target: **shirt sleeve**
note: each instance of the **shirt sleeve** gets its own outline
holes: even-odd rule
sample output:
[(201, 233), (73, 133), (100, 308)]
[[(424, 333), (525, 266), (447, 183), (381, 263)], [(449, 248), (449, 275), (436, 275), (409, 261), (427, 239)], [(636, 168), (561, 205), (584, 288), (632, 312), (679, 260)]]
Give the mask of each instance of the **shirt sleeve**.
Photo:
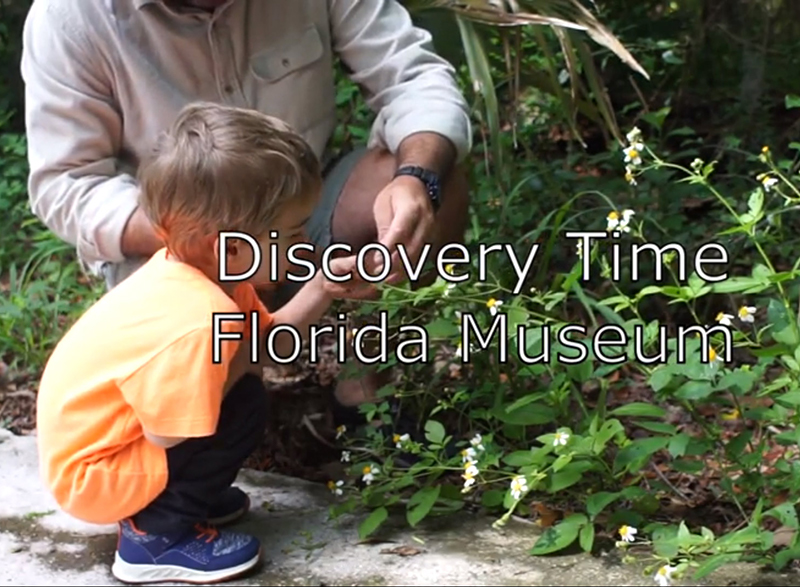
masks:
[(247, 317), (245, 335), (248, 336), (252, 332), (251, 327), (251, 318), (252, 312), (256, 312), (258, 316), (258, 334), (261, 338), (267, 330), (273, 325), (274, 318), (259, 297), (257, 292), (251, 284), (244, 283), (237, 288), (234, 295), (234, 300)]
[[(219, 341), (219, 362), (214, 361), (214, 336), (211, 326), (193, 330), (177, 339), (161, 350), (131, 376), (121, 382), (120, 387), (126, 402), (131, 406), (143, 428), (149, 433), (157, 436), (183, 438), (211, 436), (215, 433), (219, 417), (230, 364), (241, 342), (231, 339)], [(227, 321), (220, 327), (226, 332), (240, 332), (244, 329), (241, 321)]]
[(25, 84), (25, 114), (30, 171), (28, 187), (31, 206), (35, 215), (60, 238), (75, 246), (82, 263), (98, 268), (105, 261), (122, 262), (121, 237), (128, 220), (138, 205), (138, 185), (131, 173), (123, 172), (116, 157), (121, 148), (123, 120), (114, 103), (109, 70), (102, 58), (102, 52), (93, 49), (78, 9), (69, 2), (35, 2), (30, 9), (24, 29), (21, 71)]
[(365, 89), (365, 101), (377, 114), (368, 145), (372, 147), (381, 146), (394, 153), (406, 137), (417, 132), (436, 132), (450, 139), (456, 148), (459, 163), (466, 157), (472, 146), (471, 126), (467, 104), (455, 80), (455, 70), (451, 64), (434, 52), (431, 34), (425, 30), (414, 26), (407, 10), (396, 0), (328, 0), (334, 50), (352, 72), (351, 79)]

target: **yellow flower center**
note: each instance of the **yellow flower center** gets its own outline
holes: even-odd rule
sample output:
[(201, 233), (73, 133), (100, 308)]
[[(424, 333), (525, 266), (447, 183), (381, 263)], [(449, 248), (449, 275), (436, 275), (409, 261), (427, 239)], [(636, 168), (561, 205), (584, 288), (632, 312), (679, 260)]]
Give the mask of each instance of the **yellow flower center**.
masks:
[(630, 149), (628, 154), (631, 159), (635, 159), (639, 157), (639, 152), (635, 149)]
[(613, 211), (609, 213), (607, 217), (608, 220), (616, 220), (619, 218), (619, 214), (615, 211)]
[(401, 436), (397, 434), (394, 434), (393, 437), (393, 442), (396, 443), (400, 442)]
[(335, 484), (334, 481), (329, 481), (327, 485), (330, 490), (331, 488), (331, 490), (335, 488)]
[(445, 269), (447, 273), (452, 275), (454, 271), (454, 267), (453, 264), (450, 264), (446, 265)]
[(497, 300), (493, 298), (490, 298), (487, 302), (487, 307), (491, 308), (496, 306), (497, 302)]
[(769, 152), (769, 147), (767, 146), (763, 146), (762, 149), (762, 153), (766, 154), (767, 153)]
[(741, 307), (738, 312), (739, 317), (743, 318), (749, 315), (750, 311), (745, 307)]
[(626, 536), (628, 533), (628, 527), (627, 525), (623, 525), (619, 530), (619, 534), (622, 536)]
[(371, 466), (367, 465), (369, 466), (365, 466), (362, 471), (364, 475), (372, 473), (371, 472)]
[(716, 317), (716, 321), (720, 321), (723, 319), (724, 315), (724, 313), (723, 312), (719, 312)]
[(710, 348), (709, 351), (709, 360), (712, 361), (716, 360), (717, 356), (717, 354), (714, 348)]
[(666, 567), (661, 567), (658, 571), (658, 575), (662, 576), (666, 576), (667, 575), (667, 571)]

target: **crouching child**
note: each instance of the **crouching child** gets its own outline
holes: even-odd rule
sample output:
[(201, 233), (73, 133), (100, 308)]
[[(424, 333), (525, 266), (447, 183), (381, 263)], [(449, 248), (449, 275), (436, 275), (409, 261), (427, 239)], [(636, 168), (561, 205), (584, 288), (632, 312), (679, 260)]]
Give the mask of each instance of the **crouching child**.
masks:
[[(60, 340), (44, 370), (38, 395), (38, 443), (43, 480), (64, 512), (91, 524), (118, 524), (119, 530), (112, 574), (125, 583), (165, 582), (212, 583), (230, 579), (258, 565), (261, 545), (255, 537), (219, 527), (243, 516), (249, 508), (249, 497), (233, 484), (242, 465), (263, 438), (269, 406), (260, 366), (250, 361), (251, 312), (257, 312), (260, 341), (278, 324), (291, 325), (304, 335), (332, 304), (320, 271), (281, 309), (271, 313), (260, 300), (256, 288), (270, 287), (270, 244), (277, 243), (280, 253), (304, 239), (304, 227), (321, 194), (320, 164), (307, 144), (282, 122), (253, 111), (203, 103), (186, 106), (139, 172), (140, 204), (166, 245), (147, 263), (97, 301)], [(254, 263), (254, 250), (246, 241), (228, 240), (220, 252), (220, 231), (237, 231), (249, 234), (261, 244), (262, 266), (246, 282), (219, 281), (219, 265), (224, 254), (229, 274), (246, 274)], [(214, 314), (246, 314), (247, 321), (224, 321), (225, 332), (241, 332), (242, 340), (225, 340), (214, 347)], [(282, 332), (276, 339), (280, 356), (290, 355), (292, 337)]]

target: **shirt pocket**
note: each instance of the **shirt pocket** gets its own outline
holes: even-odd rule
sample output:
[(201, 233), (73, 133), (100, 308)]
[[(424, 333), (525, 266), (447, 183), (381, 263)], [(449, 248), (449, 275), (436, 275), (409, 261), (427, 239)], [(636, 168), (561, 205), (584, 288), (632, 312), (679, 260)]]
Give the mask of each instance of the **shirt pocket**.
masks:
[(275, 83), (294, 73), (298, 73), (315, 63), (321, 61), (325, 53), (321, 37), (315, 26), (311, 24), (300, 31), (298, 35), (285, 38), (276, 44), (254, 54), (250, 60), (250, 70), (259, 81), (270, 83)]
[(314, 24), (309, 23), (300, 29), (252, 55), (249, 66), (256, 86), (257, 100), (260, 106), (292, 123), (298, 132), (303, 132), (334, 116), (336, 111), (334, 70), (330, 51), (326, 50), (320, 33)]

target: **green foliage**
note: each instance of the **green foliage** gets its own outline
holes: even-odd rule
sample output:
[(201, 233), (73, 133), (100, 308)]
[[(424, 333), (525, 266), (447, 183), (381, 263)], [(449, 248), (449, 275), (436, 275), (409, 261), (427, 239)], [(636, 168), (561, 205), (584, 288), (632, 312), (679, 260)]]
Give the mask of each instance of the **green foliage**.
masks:
[[(723, 9), (711, 11), (719, 21), (707, 23), (706, 2), (630, 2), (604, 1), (598, 16), (650, 75), (650, 81), (635, 77), (609, 46), (583, 44), (583, 34), (534, 25), (494, 29), (460, 11), (447, 34), (432, 28), (437, 46), (452, 57), (472, 111), (477, 145), (468, 166), (473, 202), (468, 241), (473, 263), (453, 266), (451, 275), (469, 275), (465, 281), (449, 282), (444, 276), (425, 289), (386, 287), (379, 303), (360, 306), (366, 320), (374, 309), (385, 312), (393, 326), (424, 325), (429, 343), (415, 348), (422, 362), (404, 366), (404, 377), (362, 408), (366, 419), (392, 422), (387, 396), (394, 396), (420, 416), (420, 436), (385, 439), (380, 428), (363, 438), (346, 437), (351, 450), (350, 476), (359, 482), (330, 486), (346, 494), (332, 514), (365, 510), (358, 536), (368, 539), (396, 513), (412, 527), (464, 510), (488, 512), (500, 527), (512, 517), (539, 518), (546, 529), (525, 547), (534, 557), (576, 549), (591, 552), (614, 546), (626, 559), (652, 562), (648, 572), (703, 577), (728, 562), (750, 560), (783, 569), (800, 554), (796, 505), (800, 496), (800, 466), (797, 462), (800, 357), (798, 229), (800, 143), (791, 141), (800, 93), (791, 65), (798, 48), (792, 4), (785, 1), (765, 17), (768, 36), (750, 19), (731, 20)], [(57, 339), (104, 288), (82, 276), (71, 247), (49, 233), (31, 214), (26, 192), (27, 167), (21, 117), (9, 109), (22, 102), (16, 89), (3, 87), (0, 103), (0, 181), (3, 245), (0, 249), (0, 357), (17, 374), (36, 378)], [(357, 87), (339, 72), (336, 101), (342, 115), (331, 144), (336, 150), (366, 142), (374, 118)], [(729, 253), (723, 280), (703, 279), (693, 261), (703, 244), (719, 241)], [(608, 145), (618, 118), (645, 131), (626, 140), (642, 158)], [(621, 228), (619, 236), (595, 241), (579, 254), (567, 231)], [(530, 272), (521, 281), (512, 259), (496, 250), (479, 257), (490, 245), (509, 245), (521, 264), (536, 246)], [(18, 59), (14, 36), (0, 22), (0, 60)], [(711, 509), (691, 510), (711, 494), (725, 521)], [(752, 46), (761, 46), (771, 65), (760, 70)], [(687, 328), (721, 322), (730, 328), (698, 333)], [(680, 477), (707, 489), (699, 497), (677, 481)], [(399, 452), (416, 456), (413, 466), (400, 466)], [(774, 148), (752, 154), (754, 141), (769, 142)], [(582, 280), (583, 259), (590, 260), (591, 278)], [(682, 512), (664, 508), (664, 502), (682, 503)], [(484, 346), (474, 335), (493, 332)], [(750, 75), (747, 62), (765, 75)], [(646, 361), (664, 351), (667, 360)], [(756, 93), (743, 91), (756, 80)]]

